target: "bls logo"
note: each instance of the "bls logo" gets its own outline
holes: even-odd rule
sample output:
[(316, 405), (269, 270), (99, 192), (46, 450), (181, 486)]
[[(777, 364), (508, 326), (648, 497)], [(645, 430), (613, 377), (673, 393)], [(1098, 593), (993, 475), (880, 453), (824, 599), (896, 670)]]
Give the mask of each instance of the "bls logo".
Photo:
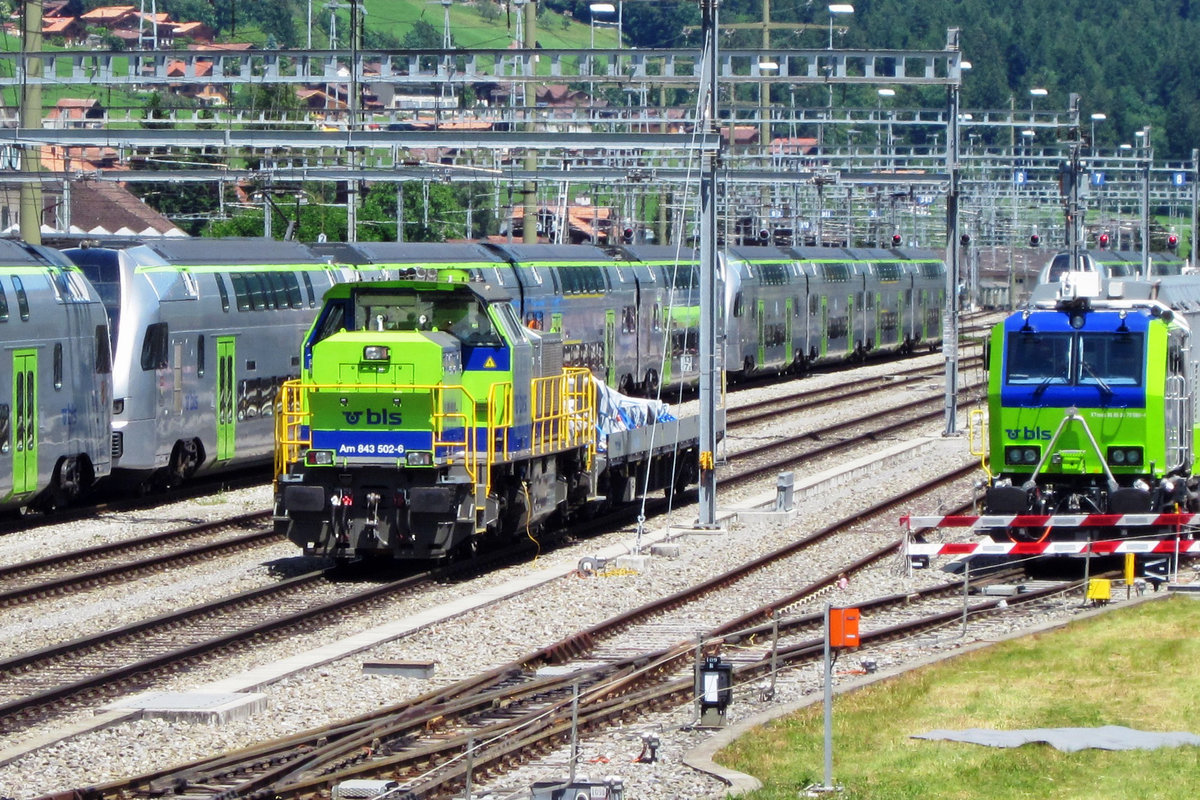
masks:
[(1031, 428), (1027, 426), (1023, 428), (1005, 429), (1007, 436), (1010, 440), (1039, 441), (1048, 441), (1051, 437), (1051, 433), (1048, 429), (1036, 428)]
[(359, 424), (365, 416), (365, 424), (369, 426), (386, 425), (401, 425), (403, 415), (399, 412), (390, 412), (385, 408), (378, 411), (369, 409), (365, 411), (342, 411), (348, 425), (355, 426)]

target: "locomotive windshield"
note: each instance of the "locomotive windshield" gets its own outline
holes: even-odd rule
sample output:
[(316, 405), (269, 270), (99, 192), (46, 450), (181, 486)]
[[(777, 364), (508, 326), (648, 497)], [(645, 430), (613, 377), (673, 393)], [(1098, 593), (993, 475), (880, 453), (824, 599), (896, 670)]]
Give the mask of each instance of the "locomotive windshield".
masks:
[(354, 295), (352, 324), (356, 330), (381, 331), (441, 331), (452, 335), (467, 344), (501, 346), (502, 342), (491, 321), (484, 306), (471, 294), (360, 292)]
[(1033, 333), (1022, 331), (1009, 333), (1005, 379), (1007, 385), (1065, 385), (1098, 386), (1104, 389), (1114, 386), (1141, 386), (1144, 370), (1143, 335), (1135, 332), (1107, 333)]

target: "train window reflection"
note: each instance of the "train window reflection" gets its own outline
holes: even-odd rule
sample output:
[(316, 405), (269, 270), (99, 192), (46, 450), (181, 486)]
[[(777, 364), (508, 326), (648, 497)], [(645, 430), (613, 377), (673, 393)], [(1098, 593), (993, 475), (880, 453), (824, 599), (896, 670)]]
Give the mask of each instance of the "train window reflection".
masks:
[(1005, 381), (1011, 385), (1039, 385), (1045, 383), (1069, 383), (1071, 351), (1074, 333), (1037, 333), (1017, 332), (1009, 335)]
[(1143, 378), (1143, 343), (1141, 334), (1132, 332), (1115, 335), (1080, 334), (1081, 362), (1078, 377), (1079, 385), (1141, 386)]

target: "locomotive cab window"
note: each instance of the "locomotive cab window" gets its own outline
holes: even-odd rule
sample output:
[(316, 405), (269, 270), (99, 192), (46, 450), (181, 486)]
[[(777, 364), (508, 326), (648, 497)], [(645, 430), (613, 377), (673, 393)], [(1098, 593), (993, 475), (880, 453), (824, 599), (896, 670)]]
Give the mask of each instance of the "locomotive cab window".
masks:
[(166, 323), (155, 323), (147, 326), (141, 353), (141, 368), (145, 371), (167, 368), (168, 364), (167, 360), (168, 350), (168, 327)]
[(1143, 338), (1141, 334), (1129, 332), (1115, 335), (1107, 334), (1080, 334), (1081, 360), (1078, 373), (1079, 385), (1140, 386), (1143, 380)]
[(0, 322), (4, 322), (8, 321), (9, 313), (8, 301), (2, 282), (0, 282)]
[(1010, 334), (1008, 345), (1008, 359), (1005, 371), (1005, 381), (1011, 385), (1039, 385), (1043, 383), (1069, 383), (1069, 366), (1074, 335), (1067, 333), (1034, 333), (1018, 332)]

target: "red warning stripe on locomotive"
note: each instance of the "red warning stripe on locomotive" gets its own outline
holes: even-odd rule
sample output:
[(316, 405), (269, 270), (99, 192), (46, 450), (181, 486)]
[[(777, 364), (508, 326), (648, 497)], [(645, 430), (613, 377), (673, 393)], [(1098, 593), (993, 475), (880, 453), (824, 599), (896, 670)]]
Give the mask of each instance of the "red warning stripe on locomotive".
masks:
[(900, 524), (912, 528), (941, 527), (980, 528), (1110, 527), (1182, 526), (1200, 524), (1200, 513), (1163, 513), (1159, 514), (1096, 514), (1074, 515), (953, 515), (924, 517), (920, 516), (902, 516)]

